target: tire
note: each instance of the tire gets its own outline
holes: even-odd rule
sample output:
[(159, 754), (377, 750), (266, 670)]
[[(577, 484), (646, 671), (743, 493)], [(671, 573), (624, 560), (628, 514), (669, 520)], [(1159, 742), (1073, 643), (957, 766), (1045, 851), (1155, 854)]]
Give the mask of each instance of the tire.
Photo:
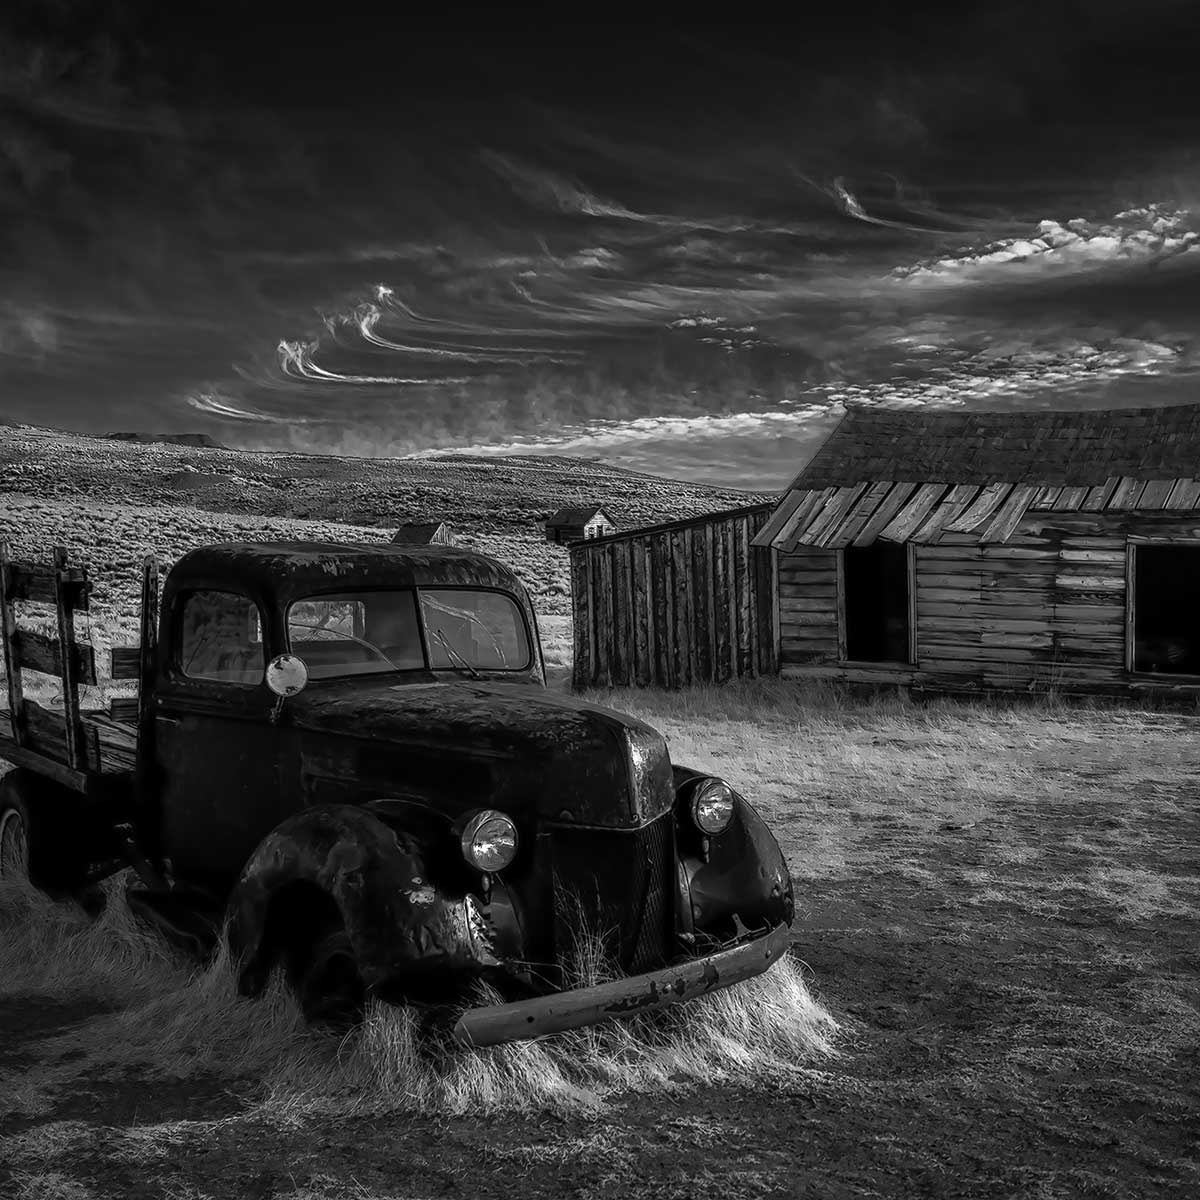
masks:
[(346, 1030), (361, 1020), (366, 1002), (366, 992), (352, 945), (341, 920), (330, 918), (318, 925), (307, 943), (291, 947), (286, 957), (286, 974), (304, 1016), (309, 1023)]
[(24, 878), (40, 890), (57, 897), (77, 893), (85, 884), (85, 863), (76, 825), (72, 823), (73, 794), (30, 772), (16, 768), (0, 779), (0, 879), (18, 881)]

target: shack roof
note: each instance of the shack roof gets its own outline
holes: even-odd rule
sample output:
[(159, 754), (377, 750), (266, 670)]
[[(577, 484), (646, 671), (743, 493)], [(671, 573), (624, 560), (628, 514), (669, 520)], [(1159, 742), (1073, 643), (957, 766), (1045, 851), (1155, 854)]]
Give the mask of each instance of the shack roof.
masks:
[(562, 508), (556, 512), (545, 523), (552, 526), (567, 526), (584, 525), (599, 515), (604, 516), (611, 525), (611, 519), (602, 507), (598, 505)]
[(434, 522), (419, 522), (407, 523), (399, 525), (393, 537), (393, 542), (408, 543), (418, 543), (427, 542), (431, 539), (440, 531), (446, 528), (446, 521), (436, 521)]
[(1088, 410), (985, 411), (888, 409), (877, 406), (847, 405), (846, 414), (790, 485), (790, 489), (808, 490), (884, 480), (921, 483), (935, 481), (955, 484), (1026, 483), (1063, 486), (1096, 486), (1117, 475), (1150, 480), (1193, 476), (1200, 461), (1200, 403), (1155, 407)]
[(980, 542), (1007, 542), (1028, 511), (1182, 511), (1200, 508), (1200, 404), (1130, 409), (1003, 411), (912, 411), (848, 404), (845, 416), (795, 478), (753, 543), (787, 552), (802, 547), (837, 549), (883, 541), (935, 542), (947, 534), (970, 534)]

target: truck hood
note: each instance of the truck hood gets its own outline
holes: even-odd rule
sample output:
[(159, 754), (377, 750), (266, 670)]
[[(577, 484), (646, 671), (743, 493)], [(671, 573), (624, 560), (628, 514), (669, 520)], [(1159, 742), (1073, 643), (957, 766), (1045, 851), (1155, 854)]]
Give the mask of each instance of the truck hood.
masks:
[(309, 779), (352, 778), (363, 796), (409, 798), (433, 804), (450, 814), (483, 805), (560, 822), (615, 828), (636, 827), (668, 810), (674, 799), (671, 767), (663, 736), (651, 727), (617, 711), (584, 703), (529, 685), (464, 679), (445, 682), (365, 685), (361, 678), (346, 684), (311, 688), (286, 703), (287, 720), (300, 736), (301, 771)]

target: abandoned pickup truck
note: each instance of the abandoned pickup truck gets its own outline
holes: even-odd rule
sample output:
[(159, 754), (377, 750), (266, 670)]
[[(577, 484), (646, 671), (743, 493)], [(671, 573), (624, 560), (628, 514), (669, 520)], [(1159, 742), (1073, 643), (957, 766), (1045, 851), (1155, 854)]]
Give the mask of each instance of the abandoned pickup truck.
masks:
[[(80, 685), (97, 683), (93, 649), (75, 641), (74, 614), (88, 605), (88, 577), (57, 550), (53, 566), (15, 562), (0, 548), (0, 594), (13, 735), (0, 737), (0, 756), (15, 766), (0, 782), (0, 872), (27, 870), (35, 886), (71, 895), (128, 866), (137, 874), (126, 901), (177, 941), (207, 955), (227, 935), (244, 993), (257, 994), (280, 967), (311, 1020), (352, 1020), (370, 997), (458, 1015), (452, 1036), (470, 1046), (526, 1038), (659, 1008), (763, 973), (785, 952), (793, 916), (792, 880), (776, 842), (752, 806), (721, 779), (671, 764), (662, 735), (636, 719), (547, 689), (535, 612), (514, 572), (479, 552), (438, 546), (238, 543), (195, 548), (176, 563), (161, 586), (154, 560), (145, 563), (140, 646), (113, 650), (113, 677), (138, 677), (138, 699), (116, 700), (109, 715), (79, 708)], [(23, 695), (22, 667), (59, 675), (64, 707), (47, 709)], [(582, 942), (614, 967), (606, 981), (583, 986), (572, 967)], [(39, 603), (54, 605), (59, 638), (24, 630), (17, 620)], [(481, 994), (497, 1002), (463, 1008)]]

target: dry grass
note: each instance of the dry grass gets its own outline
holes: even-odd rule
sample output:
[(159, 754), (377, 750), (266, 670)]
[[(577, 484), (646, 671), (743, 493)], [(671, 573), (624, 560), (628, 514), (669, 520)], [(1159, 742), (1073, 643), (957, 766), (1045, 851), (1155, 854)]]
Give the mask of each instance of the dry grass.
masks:
[[(477, 1050), (463, 1050), (444, 1036), (423, 1035), (411, 1010), (374, 1003), (361, 1027), (343, 1039), (306, 1028), (288, 990), (276, 979), (255, 1003), (237, 996), (234, 973), (224, 951), (205, 970), (193, 971), (132, 917), (123, 902), (124, 877), (106, 883), (108, 903), (95, 923), (72, 905), (53, 903), (24, 883), (0, 887), (0, 976), (6, 998), (52, 996), (57, 1003), (85, 997), (108, 1010), (41, 1046), (38, 1069), (24, 1072), (0, 1100), (0, 1111), (38, 1113), (83, 1073), (112, 1075), (134, 1070), (149, 1078), (218, 1077), (237, 1087), (261, 1080), (255, 1110), (277, 1122), (365, 1113), (424, 1112), (596, 1111), (615, 1093), (793, 1071), (831, 1052), (833, 1020), (811, 997), (796, 965), (787, 959), (763, 977), (659, 1014), (522, 1043)], [(599, 961), (585, 943), (576, 970), (580, 987), (597, 980)]]

